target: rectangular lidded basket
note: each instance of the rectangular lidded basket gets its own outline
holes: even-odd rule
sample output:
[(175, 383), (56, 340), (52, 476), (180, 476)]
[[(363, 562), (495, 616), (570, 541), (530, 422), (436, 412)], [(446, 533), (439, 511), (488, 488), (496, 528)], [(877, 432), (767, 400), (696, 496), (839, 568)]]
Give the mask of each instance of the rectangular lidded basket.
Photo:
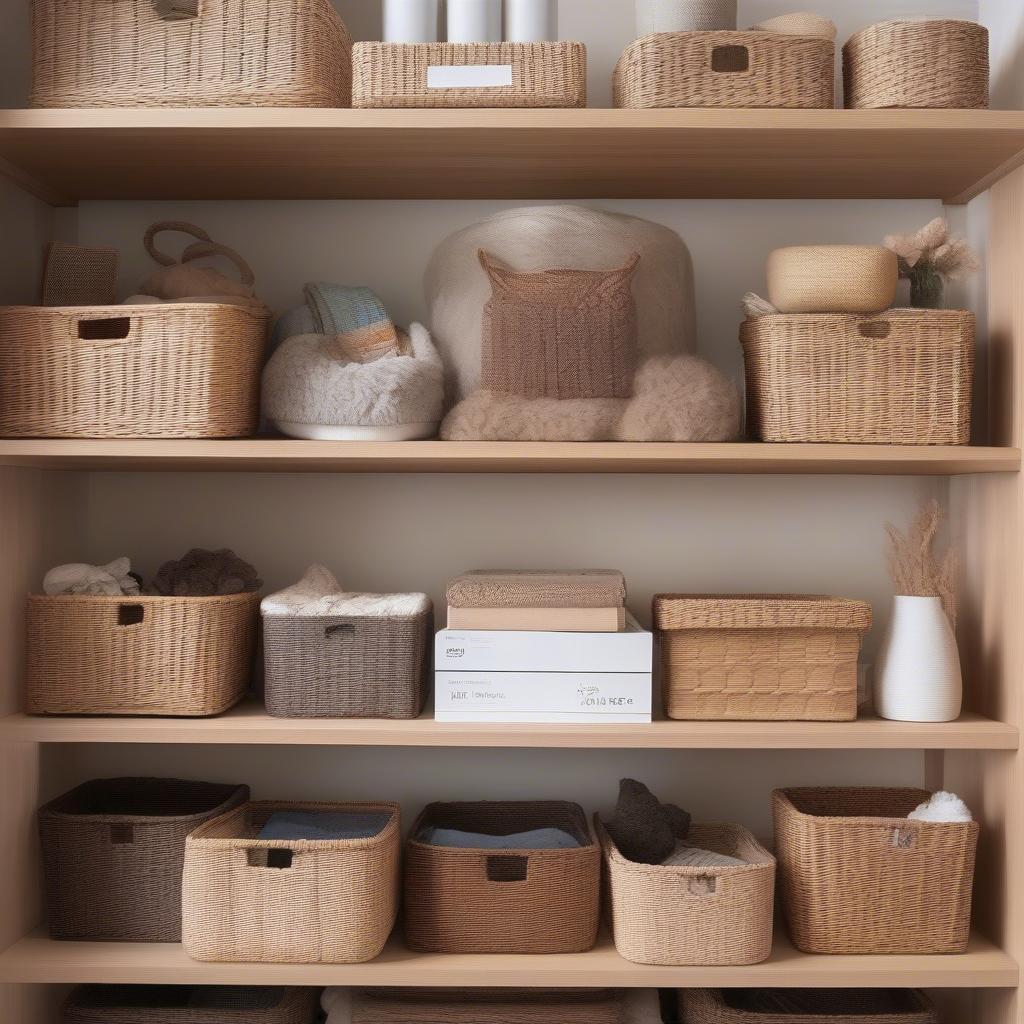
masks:
[[(377, 42), (356, 43), (353, 53), (354, 75), (353, 106), (357, 108), (574, 108), (586, 106), (586, 48), (581, 42), (396, 44)], [(434, 86), (435, 75), (443, 75), (445, 69), (492, 69), (494, 85)]]
[(700, 32), (657, 33), (636, 39), (623, 53), (613, 73), (614, 105), (621, 108), (832, 108), (835, 104), (835, 45), (830, 39), (765, 32)]
[(361, 989), (353, 992), (351, 1024), (493, 1024), (625, 1024), (624, 998), (621, 992), (612, 990), (529, 989), (392, 989)]
[(86, 941), (178, 942), (181, 937), (181, 883), (186, 837), (195, 828), (248, 799), (248, 787), (167, 779), (116, 778), (89, 781), (42, 807), (37, 815), (41, 846), (49, 929), (54, 939)]
[[(511, 802), (436, 803), (427, 806), (415, 824), (406, 847), (404, 893), (404, 923), (407, 943), (413, 950), (450, 953), (518, 953), (531, 954), (585, 952), (596, 942), (599, 908), (600, 850), (580, 806), (558, 801)], [(434, 846), (416, 839), (427, 825), (504, 836), (545, 827), (562, 828), (583, 844), (574, 850), (468, 849)]]
[(0, 307), (0, 436), (52, 438), (232, 438), (253, 435), (259, 423), (259, 387), (269, 312), (230, 305), (175, 303), (102, 307)]
[(741, 330), (747, 382), (748, 416), (756, 436), (765, 442), (960, 445), (969, 443), (975, 344), (975, 316), (967, 311), (906, 309), (870, 317), (822, 314), (772, 315), (746, 319)]
[(611, 921), (616, 950), (625, 959), (638, 964), (669, 966), (735, 966), (755, 964), (767, 960), (772, 948), (775, 859), (746, 829), (734, 824), (692, 825), (687, 842), (691, 845), (744, 860), (744, 866), (701, 867), (639, 864), (625, 858), (599, 821), (595, 821), (603, 852), (606, 911)]
[(852, 721), (857, 716), (857, 662), (862, 639), (871, 625), (871, 608), (866, 602), (816, 595), (702, 595), (666, 594), (654, 598), (653, 619), (661, 654), (665, 708), (668, 718), (683, 720), (729, 720)]
[(29, 596), (27, 611), (27, 660), (26, 707), (29, 714), (153, 715), (180, 717), (207, 717), (222, 713), (243, 699), (251, 678), (258, 620), (259, 594), (248, 593), (217, 597), (110, 597), (81, 595)]
[(351, 36), (329, 0), (198, 0), (196, 16), (165, 21), (157, 11), (157, 0), (33, 0), (33, 83), (31, 105), (37, 107), (348, 107), (351, 94)]
[[(399, 806), (392, 803), (251, 802), (195, 829), (186, 844), (182, 899), (183, 945), (194, 960), (220, 962), (297, 963), (365, 963), (379, 956), (394, 926), (399, 902), (401, 835)], [(256, 839), (259, 831), (275, 811), (387, 813), (387, 825), (376, 836), (360, 839), (308, 840)]]
[(841, 1024), (938, 1024), (939, 1018), (931, 1001), (924, 993), (911, 989), (681, 989), (678, 994), (679, 1018), (690, 1024)]
[(968, 944), (978, 823), (910, 821), (906, 816), (932, 795), (927, 790), (865, 787), (861, 788), (805, 788), (776, 790), (772, 797), (781, 897), (793, 942), (803, 952), (822, 954), (963, 954)]

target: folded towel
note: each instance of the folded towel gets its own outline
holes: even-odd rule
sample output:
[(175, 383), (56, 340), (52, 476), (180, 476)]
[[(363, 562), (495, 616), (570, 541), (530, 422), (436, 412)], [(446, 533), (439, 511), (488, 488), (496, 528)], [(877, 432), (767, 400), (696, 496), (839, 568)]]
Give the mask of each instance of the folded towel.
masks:
[(452, 581), (447, 590), (447, 604), (456, 608), (598, 608), (621, 607), (625, 604), (626, 591), (623, 573), (609, 570), (589, 570), (565, 572), (476, 570), (464, 574)]
[(399, 355), (401, 346), (398, 332), (379, 298), (370, 289), (359, 287), (348, 287), (326, 283), (310, 283), (305, 288), (306, 302), (312, 311), (317, 333), (336, 337), (345, 355), (354, 362), (365, 363), (389, 356)]
[(140, 594), (139, 578), (131, 573), (131, 564), (129, 558), (123, 557), (101, 566), (79, 563), (74, 563), (57, 566), (46, 573), (43, 583), (44, 593), (48, 595), (133, 596)]
[(972, 815), (966, 804), (955, 794), (948, 792), (938, 792), (908, 815), (908, 819), (921, 821), (967, 823), (973, 821)]
[(417, 841), (436, 846), (472, 849), (512, 849), (535, 850), (580, 848), (581, 844), (576, 838), (561, 829), (550, 827), (501, 836), (428, 826), (417, 837)]
[(688, 846), (682, 843), (678, 843), (674, 852), (661, 862), (665, 866), (679, 866), (703, 868), (724, 867), (740, 867), (745, 866), (747, 862), (742, 859), (705, 849)]
[(256, 837), (261, 840), (346, 840), (370, 838), (380, 834), (391, 818), (387, 813), (282, 811), (273, 813)]

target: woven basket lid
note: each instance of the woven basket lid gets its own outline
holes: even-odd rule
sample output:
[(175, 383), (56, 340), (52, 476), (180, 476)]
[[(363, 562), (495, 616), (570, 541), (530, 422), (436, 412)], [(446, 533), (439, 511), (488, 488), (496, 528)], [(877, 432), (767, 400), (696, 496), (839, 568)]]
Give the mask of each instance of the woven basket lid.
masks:
[(863, 601), (819, 595), (710, 595), (662, 594), (654, 597), (653, 616), (655, 629), (662, 630), (704, 629), (760, 629), (805, 628), (866, 631), (872, 625), (871, 605)]

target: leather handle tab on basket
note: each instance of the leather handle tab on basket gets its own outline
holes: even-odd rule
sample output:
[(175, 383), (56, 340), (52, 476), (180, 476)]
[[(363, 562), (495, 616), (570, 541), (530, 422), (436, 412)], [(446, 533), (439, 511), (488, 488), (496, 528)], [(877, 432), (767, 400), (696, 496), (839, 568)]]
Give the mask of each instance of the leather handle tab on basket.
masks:
[(862, 338), (870, 340), (885, 340), (892, 334), (892, 326), (887, 320), (873, 320), (861, 322), (858, 326), (858, 332)]
[(712, 72), (730, 74), (748, 72), (750, 68), (750, 52), (748, 47), (740, 45), (725, 45), (714, 47), (711, 52), (711, 68)]
[(131, 845), (134, 841), (134, 832), (133, 825), (129, 823), (118, 823), (109, 825), (109, 837), (111, 845)]
[(892, 828), (891, 845), (893, 849), (913, 849), (916, 844), (916, 831), (911, 829)]
[(152, 0), (156, 13), (162, 20), (171, 21), (188, 20), (199, 16), (199, 6), (200, 0)]
[(493, 882), (504, 883), (527, 881), (529, 857), (523, 856), (488, 856), (486, 859), (487, 879)]

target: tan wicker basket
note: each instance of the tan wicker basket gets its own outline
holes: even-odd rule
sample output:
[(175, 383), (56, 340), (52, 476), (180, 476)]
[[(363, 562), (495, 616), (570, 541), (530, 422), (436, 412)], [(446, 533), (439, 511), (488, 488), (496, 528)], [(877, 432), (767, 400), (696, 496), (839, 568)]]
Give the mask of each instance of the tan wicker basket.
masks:
[[(586, 106), (586, 48), (582, 43), (570, 42), (450, 44), (400, 44), (365, 42), (356, 44), (353, 54), (354, 73), (353, 106), (357, 108), (508, 108), (573, 108)], [(486, 86), (436, 84), (435, 76), (458, 76), (458, 69), (474, 69), (492, 67), (495, 84)]]
[(26, 707), (29, 714), (154, 715), (204, 718), (222, 713), (240, 701), (250, 683), (258, 617), (259, 594), (247, 593), (220, 597), (111, 597), (76, 595), (49, 596), (35, 595), (28, 598)]
[[(279, 963), (364, 963), (380, 955), (395, 923), (399, 900), (401, 833), (398, 804), (385, 803), (366, 804), (253, 802), (215, 819), (189, 834), (186, 844), (182, 897), (184, 950), (199, 961)], [(285, 810), (302, 811), (385, 812), (391, 816), (387, 826), (375, 837), (351, 840), (284, 840), (255, 838), (272, 813)]]
[(911, 821), (905, 817), (932, 794), (922, 789), (859, 788), (810, 788), (778, 790), (773, 794), (776, 853), (778, 858), (782, 901), (793, 942), (800, 951), (819, 954), (921, 954), (964, 953), (970, 928), (972, 886), (979, 824)]
[(812, 595), (700, 595), (666, 594), (654, 597), (653, 620), (660, 644), (666, 714), (669, 718), (687, 720), (782, 720), (851, 721), (857, 715), (857, 660), (862, 639), (871, 624), (871, 607), (863, 601)]
[(660, 33), (639, 38), (626, 49), (614, 70), (614, 106), (629, 108), (701, 107), (706, 108), (832, 108), (835, 103), (835, 44), (827, 39), (766, 32), (725, 32)]
[(688, 1024), (938, 1024), (939, 1018), (931, 1001), (924, 993), (911, 989), (861, 989), (681, 989), (678, 994), (680, 1019)]
[(824, 314), (759, 316), (745, 320), (740, 332), (746, 366), (748, 419), (756, 436), (765, 442), (949, 445), (969, 443), (975, 342), (975, 317), (967, 311), (900, 309), (873, 318)]
[(873, 25), (854, 35), (846, 44), (843, 51), (845, 105), (850, 108), (933, 108), (980, 109), (989, 107), (989, 36), (987, 28), (972, 22), (940, 19), (916, 21), (888, 21)]
[[(441, 803), (428, 805), (415, 824), (406, 848), (404, 918), (407, 944), (414, 950), (450, 953), (566, 953), (589, 951), (597, 940), (601, 852), (580, 806), (549, 800), (545, 802)], [(545, 827), (562, 828), (584, 844), (572, 850), (469, 849), (434, 846), (416, 839), (429, 825), (502, 836)]]
[(399, 989), (357, 990), (353, 993), (352, 1024), (625, 1024), (623, 996), (621, 992), (606, 990), (512, 989), (443, 989)]
[(351, 36), (329, 0), (198, 0), (196, 17), (161, 18), (159, 0), (33, 0), (33, 107), (201, 107), (234, 106), (295, 107), (347, 107), (351, 101)]
[(606, 905), (618, 954), (632, 963), (665, 966), (732, 966), (756, 964), (768, 958), (772, 948), (775, 860), (745, 828), (725, 824), (692, 826), (687, 842), (693, 846), (742, 859), (746, 866), (692, 867), (639, 864), (623, 856), (596, 816), (595, 825), (603, 852)]
[(214, 304), (160, 304), (152, 305), (68, 308), (0, 307), (0, 436), (54, 438), (229, 438), (253, 435), (258, 425), (259, 384), (269, 311)]

